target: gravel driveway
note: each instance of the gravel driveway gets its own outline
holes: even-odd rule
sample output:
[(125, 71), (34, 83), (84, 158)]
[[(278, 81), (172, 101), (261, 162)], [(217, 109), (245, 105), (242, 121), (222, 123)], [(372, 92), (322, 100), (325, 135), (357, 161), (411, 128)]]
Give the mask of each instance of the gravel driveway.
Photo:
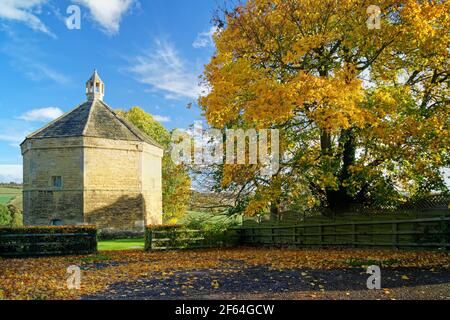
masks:
[(235, 262), (235, 267), (231, 268), (221, 269), (178, 271), (168, 275), (156, 274), (131, 282), (122, 282), (111, 285), (104, 291), (92, 296), (85, 296), (81, 299), (137, 300), (172, 299), (450, 299), (450, 272), (446, 270), (430, 270), (409, 268), (391, 269), (387, 268), (382, 271), (382, 290), (368, 290), (366, 284), (369, 275), (361, 268), (321, 270), (298, 269), (278, 270), (272, 270), (265, 266), (249, 267), (244, 267)]

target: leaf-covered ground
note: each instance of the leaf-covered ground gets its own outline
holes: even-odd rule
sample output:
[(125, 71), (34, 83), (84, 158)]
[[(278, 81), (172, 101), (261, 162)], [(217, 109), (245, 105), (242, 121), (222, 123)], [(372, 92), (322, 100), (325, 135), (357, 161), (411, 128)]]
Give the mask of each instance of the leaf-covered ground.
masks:
[[(240, 248), (236, 249), (170, 252), (114, 251), (88, 256), (81, 256), (0, 260), (0, 297), (4, 299), (201, 299), (219, 298), (234, 299), (354, 299), (450, 299), (450, 254), (434, 252), (409, 252), (377, 250), (295, 250)], [(365, 271), (367, 265), (379, 265), (382, 270), (382, 290), (370, 291), (365, 287), (368, 276)], [(67, 268), (72, 265), (78, 265), (82, 269), (81, 290), (68, 290), (66, 282), (68, 275)]]

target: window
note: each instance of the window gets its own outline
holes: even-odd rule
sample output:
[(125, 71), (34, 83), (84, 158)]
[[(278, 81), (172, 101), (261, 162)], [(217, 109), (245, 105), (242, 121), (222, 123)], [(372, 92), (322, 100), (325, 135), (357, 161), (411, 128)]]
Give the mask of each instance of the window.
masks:
[(51, 225), (54, 226), (61, 226), (63, 225), (63, 221), (59, 219), (54, 219), (51, 221)]
[(52, 179), (52, 187), (57, 189), (61, 189), (62, 187), (62, 177), (60, 176), (53, 176)]

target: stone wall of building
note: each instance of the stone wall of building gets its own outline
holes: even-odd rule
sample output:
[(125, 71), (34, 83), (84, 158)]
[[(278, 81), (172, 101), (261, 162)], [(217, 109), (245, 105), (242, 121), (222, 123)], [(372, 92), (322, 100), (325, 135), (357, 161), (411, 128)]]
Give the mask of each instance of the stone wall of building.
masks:
[[(29, 225), (49, 225), (53, 222), (76, 225), (84, 222), (83, 213), (83, 151), (81, 138), (54, 138), (50, 139), (35, 139), (26, 141), (22, 146), (24, 178), (23, 198), (24, 212), (24, 224)], [(62, 186), (58, 188), (53, 186), (52, 177), (61, 177)]]
[(145, 202), (144, 215), (146, 225), (157, 225), (162, 224), (162, 162), (163, 150), (160, 149), (148, 144), (143, 144), (142, 161), (142, 191)]
[[(142, 232), (146, 224), (162, 224), (162, 197), (161, 166), (162, 150), (143, 142), (135, 141), (124, 141), (86, 137), (71, 138), (29, 139), (22, 146), (24, 165), (24, 221), (26, 225), (49, 225), (56, 221), (63, 225), (94, 224), (107, 233), (126, 232)], [(52, 177), (62, 177), (62, 188), (55, 188), (52, 184)]]
[[(153, 170), (146, 170), (145, 179), (143, 174), (144, 168), (161, 168), (160, 159), (150, 157), (152, 147), (142, 142), (125, 141), (94, 138), (85, 138), (84, 177), (84, 199), (85, 219), (87, 223), (94, 223), (106, 232), (113, 233), (117, 231), (138, 231), (142, 232), (147, 221), (147, 208), (159, 209), (159, 204), (151, 202), (159, 200), (154, 196), (155, 188), (150, 189), (150, 181), (156, 180), (161, 177)], [(155, 221), (162, 221), (162, 208), (157, 211), (152, 211)], [(146, 152), (144, 157), (144, 148)]]

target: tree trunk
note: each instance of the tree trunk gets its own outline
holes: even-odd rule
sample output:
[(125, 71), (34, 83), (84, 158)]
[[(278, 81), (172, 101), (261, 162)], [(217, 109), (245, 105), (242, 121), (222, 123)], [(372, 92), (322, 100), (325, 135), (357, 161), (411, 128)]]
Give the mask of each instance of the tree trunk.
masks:
[(354, 165), (356, 158), (356, 144), (354, 131), (352, 129), (348, 130), (344, 130), (342, 134), (341, 138), (344, 144), (343, 157), (343, 164), (340, 177), (340, 181), (341, 183), (351, 177), (350, 166)]
[(327, 132), (324, 129), (321, 134), (321, 149), (322, 155), (330, 155), (332, 154), (331, 135)]
[(270, 210), (270, 220), (273, 221), (279, 221), (281, 217), (280, 212), (279, 203), (280, 205), (279, 201), (275, 201), (271, 203)]
[(328, 205), (331, 210), (336, 213), (342, 213), (350, 209), (355, 203), (355, 198), (349, 195), (348, 188), (342, 184), (351, 177), (350, 167), (355, 164), (356, 156), (356, 141), (354, 131), (351, 129), (347, 130), (343, 130), (340, 139), (340, 143), (343, 149), (342, 156), (342, 166), (340, 171), (338, 174), (338, 190), (328, 190), (326, 191)]

